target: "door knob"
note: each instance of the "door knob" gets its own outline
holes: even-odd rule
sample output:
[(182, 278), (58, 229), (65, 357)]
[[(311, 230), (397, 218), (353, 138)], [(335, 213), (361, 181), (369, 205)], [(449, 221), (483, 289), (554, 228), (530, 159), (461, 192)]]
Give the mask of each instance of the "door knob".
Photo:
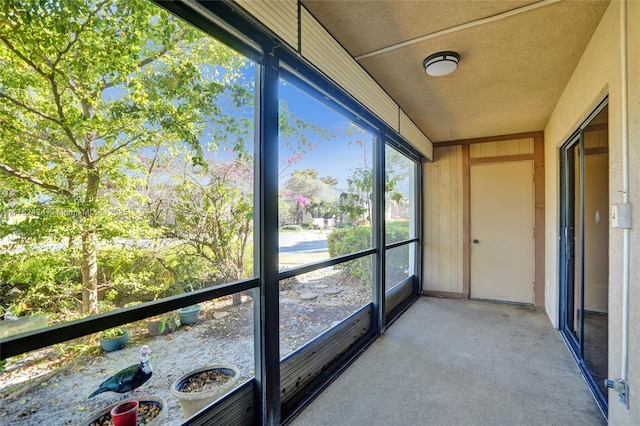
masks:
[(473, 244), (478, 244), (479, 242), (479, 240), (478, 239), (474, 239), (472, 240)]

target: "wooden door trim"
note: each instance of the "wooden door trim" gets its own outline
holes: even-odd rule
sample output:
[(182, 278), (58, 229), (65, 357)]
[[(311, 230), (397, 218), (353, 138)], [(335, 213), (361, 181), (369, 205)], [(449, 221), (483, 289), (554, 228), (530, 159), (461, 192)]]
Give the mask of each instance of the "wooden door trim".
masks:
[(468, 296), (465, 296), (464, 293), (448, 292), (443, 291), (425, 290), (424, 295), (431, 297), (452, 298), (468, 298)]
[(544, 152), (544, 137), (536, 137), (534, 141), (534, 239), (535, 261), (534, 265), (535, 269), (534, 294), (534, 306), (544, 306), (545, 302), (545, 197), (545, 175)]
[[(521, 290), (516, 292), (519, 296), (512, 294), (513, 298), (504, 299), (497, 296), (492, 296), (494, 287), (485, 287), (486, 281), (479, 279), (485, 276), (484, 272), (475, 277), (471, 262), (477, 260), (471, 253), (471, 238), (481, 238), (482, 231), (475, 232), (471, 235), (468, 245), (470, 254), (469, 258), (470, 280), (469, 297), (475, 300), (491, 300), (530, 305), (535, 305), (535, 275), (536, 271), (535, 258), (535, 163), (533, 158), (508, 161), (501, 161), (489, 163), (470, 164), (469, 183), (474, 172), (481, 174), (474, 181), (475, 185), (482, 181), (480, 176), (487, 176), (500, 177), (500, 181), (505, 182), (504, 176), (509, 176), (506, 181), (516, 181), (524, 186), (511, 187), (519, 194), (526, 190), (528, 197), (521, 199), (522, 203), (512, 204), (519, 207), (508, 214), (512, 217), (524, 217), (513, 212), (522, 212), (521, 208), (526, 208), (528, 220), (519, 224), (526, 227), (527, 231), (526, 236), (522, 233), (519, 248), (526, 243), (527, 257), (518, 257), (518, 261), (527, 259), (527, 269), (530, 274), (523, 274), (521, 269), (505, 268), (516, 273), (518, 286), (514, 287)], [(471, 220), (477, 217), (471, 213), (471, 202), (474, 195), (477, 203), (478, 191), (490, 189), (499, 193), (505, 193), (501, 191), (495, 191), (496, 188), (484, 185), (478, 185), (476, 190), (472, 190), (470, 182), (469, 213), (469, 227), (471, 231)], [(484, 265), (483, 269), (490, 265), (494, 268), (489, 270), (502, 274), (501, 262), (497, 258), (493, 259), (498, 263), (488, 262), (475, 262), (474, 266)], [(478, 208), (485, 213), (498, 214), (495, 205), (480, 202), (480, 205), (488, 207)], [(508, 174), (501, 166), (516, 167), (519, 171), (514, 175)], [(470, 287), (474, 277), (479, 281), (474, 281), (474, 288)], [(493, 279), (487, 282), (494, 283), (500, 282)], [(499, 229), (494, 235), (502, 235)], [(519, 227), (519, 231), (525, 231), (524, 227)], [(504, 238), (510, 238), (508, 234), (504, 234)], [(491, 271), (488, 275), (494, 275)]]
[(462, 247), (463, 253), (463, 284), (462, 282), (463, 288), (462, 295), (465, 299), (470, 297), (470, 152), (469, 145), (462, 145), (462, 171), (463, 175), (462, 182), (462, 192), (463, 238), (463, 243)]
[(526, 161), (527, 160), (535, 160), (535, 154), (521, 154), (517, 155), (500, 156), (492, 157), (469, 158), (469, 165), (488, 164), (498, 163), (503, 162)]
[(494, 136), (475, 138), (458, 140), (441, 142), (433, 142), (434, 148), (462, 145), (469, 145), (479, 143), (491, 142), (506, 141), (521, 139), (535, 138), (544, 137), (544, 131), (534, 131), (532, 132), (526, 132)]
[[(470, 219), (470, 167), (475, 164), (487, 164), (499, 162), (533, 160), (534, 174), (534, 306), (544, 306), (545, 300), (545, 185), (544, 150), (544, 134), (540, 132), (534, 132), (528, 135), (534, 138), (534, 154), (471, 159), (469, 146), (473, 143), (480, 143), (507, 140), (507, 136), (492, 138), (484, 138), (466, 141), (462, 144), (462, 187), (463, 195), (462, 199), (463, 219), (463, 290), (462, 295), (465, 299), (470, 297)], [(509, 139), (514, 135), (508, 135)]]

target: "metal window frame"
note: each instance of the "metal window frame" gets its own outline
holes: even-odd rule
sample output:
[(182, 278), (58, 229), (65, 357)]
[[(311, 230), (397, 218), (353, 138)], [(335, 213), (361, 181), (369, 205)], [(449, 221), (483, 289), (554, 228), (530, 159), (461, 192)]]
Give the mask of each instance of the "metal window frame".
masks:
[[(388, 137), (385, 142), (387, 146), (403, 155), (411, 161), (415, 178), (413, 195), (414, 199), (413, 217), (415, 221), (415, 236), (408, 239), (388, 244), (385, 243), (385, 254), (389, 250), (411, 244), (416, 242), (415, 247), (414, 256), (416, 260), (415, 265), (415, 269), (411, 275), (406, 279), (390, 288), (386, 290), (386, 276), (382, 286), (385, 288), (385, 299), (395, 298), (397, 293), (401, 291), (400, 287), (408, 283), (412, 283), (412, 295), (416, 296), (421, 294), (421, 280), (423, 263), (421, 242), (423, 218), (422, 211), (422, 184), (419, 188), (417, 183), (422, 182), (422, 159), (410, 145), (406, 146), (399, 143), (397, 139)], [(393, 308), (389, 309), (385, 306), (385, 314), (387, 324), (393, 322), (397, 317), (403, 313), (406, 307), (403, 308), (402, 303), (393, 303)], [(413, 303), (410, 296), (405, 303)], [(385, 206), (382, 207), (384, 215)]]
[[(231, 401), (247, 401), (247, 395), (253, 393), (253, 423), (275, 425), (281, 422), (279, 338), (279, 280), (374, 254), (374, 286), (371, 309), (371, 331), (350, 351), (340, 356), (331, 374), (316, 382), (306, 397), (290, 410), (285, 422), (289, 420), (385, 330), (389, 318), (385, 316), (384, 267), (386, 249), (416, 242), (419, 257), (421, 234), (421, 163), (424, 157), (393, 129), (284, 43), (276, 39), (264, 28), (228, 1), (215, 2), (188, 0), (178, 1), (150, 0), (156, 4), (197, 27), (257, 63), (256, 92), (256, 130), (254, 210), (254, 234), (261, 242), (255, 246), (255, 261), (257, 277), (167, 298), (14, 336), (0, 340), (2, 359), (163, 313), (188, 305), (249, 290), (254, 291), (254, 306), (255, 378), (220, 400), (218, 404), (227, 404)], [(374, 135), (374, 205), (372, 221), (373, 248), (282, 272), (278, 272), (278, 250), (277, 203), (267, 201), (277, 199), (278, 119), (278, 80), (282, 74), (305, 84), (305, 91), (341, 113)], [(415, 184), (417, 237), (385, 246), (384, 191), (385, 147), (388, 143), (416, 163), (417, 171)], [(186, 424), (204, 424), (215, 409), (214, 405), (186, 422)], [(417, 262), (413, 296), (418, 297), (421, 262)], [(400, 313), (410, 305), (411, 301), (393, 309)], [(323, 334), (319, 338), (326, 339), (331, 336)]]

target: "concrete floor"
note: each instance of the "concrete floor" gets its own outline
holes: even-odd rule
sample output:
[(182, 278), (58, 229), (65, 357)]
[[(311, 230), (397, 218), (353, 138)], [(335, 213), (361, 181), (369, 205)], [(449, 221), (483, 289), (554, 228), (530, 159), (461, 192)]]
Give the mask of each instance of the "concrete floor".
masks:
[(602, 425), (606, 423), (567, 348), (541, 308), (458, 299), (443, 299), (422, 297), (400, 318), (363, 354), (291, 423), (296, 426), (317, 425), (520, 425)]

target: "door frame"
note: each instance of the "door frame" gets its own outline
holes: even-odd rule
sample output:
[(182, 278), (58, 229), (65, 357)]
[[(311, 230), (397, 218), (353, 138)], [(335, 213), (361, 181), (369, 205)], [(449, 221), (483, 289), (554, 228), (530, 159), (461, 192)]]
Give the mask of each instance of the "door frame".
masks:
[[(512, 291), (491, 287), (492, 291), (488, 291), (486, 272), (493, 277), (490, 282), (497, 283), (495, 274), (501, 275), (500, 269), (504, 269), (499, 261), (494, 261), (496, 254), (489, 254), (494, 250), (501, 250), (493, 246), (488, 252), (482, 246), (483, 239), (491, 239), (491, 233), (483, 226), (479, 226), (477, 230), (470, 226), (472, 241), (470, 253), (470, 276), (474, 279), (470, 281), (469, 298), (476, 300), (487, 300), (518, 304), (533, 305), (535, 300), (535, 293), (532, 285), (535, 281), (535, 239), (533, 233), (535, 222), (534, 160), (524, 160), (470, 163), (470, 225), (479, 225), (478, 219), (488, 214), (494, 218), (506, 213), (509, 217), (514, 215), (523, 220), (526, 209), (526, 226), (522, 223), (523, 227), (518, 226), (517, 235), (526, 230), (526, 238), (527, 254), (526, 259), (527, 266), (520, 264), (513, 271), (518, 271), (514, 277), (516, 281), (510, 285), (517, 284), (514, 291), (522, 297), (520, 301), (514, 293), (509, 296), (504, 295)], [(487, 190), (492, 193), (497, 192), (498, 188), (491, 185), (502, 185), (497, 182), (491, 184), (486, 181), (482, 182), (482, 176), (494, 179), (518, 181), (518, 186), (507, 189), (507, 199), (516, 198), (526, 190), (526, 207), (519, 202), (512, 212), (507, 211), (502, 213), (496, 210), (495, 200), (489, 204), (478, 202), (478, 196), (484, 199), (486, 194), (477, 192)], [(509, 238), (508, 231), (493, 229), (499, 239), (494, 242)], [(507, 165), (517, 168), (509, 172), (504, 169), (497, 169), (502, 165)], [(475, 238), (480, 238), (480, 246), (476, 246)], [(477, 271), (488, 266), (489, 272)], [(528, 272), (525, 277), (521, 268), (526, 268)], [(517, 262), (525, 261), (524, 257), (518, 257)], [(499, 297), (493, 290), (503, 294)], [(522, 234), (522, 245), (526, 245)], [(473, 207), (478, 208), (474, 213)], [(497, 256), (502, 257), (503, 253)], [(489, 256), (490, 260), (484, 257)]]
[[(456, 143), (462, 145), (462, 152), (463, 230), (463, 291), (461, 296), (468, 299), (470, 295), (471, 263), (470, 254), (471, 237), (470, 232), (470, 167), (475, 164), (505, 162), (525, 160), (533, 160), (534, 164), (534, 285), (534, 306), (544, 306), (545, 302), (545, 173), (544, 150), (544, 132), (533, 132), (522, 134), (496, 136), (459, 141)], [(480, 158), (471, 158), (470, 151), (470, 145), (522, 139), (523, 138), (533, 138), (533, 154), (517, 155), (508, 155)]]

